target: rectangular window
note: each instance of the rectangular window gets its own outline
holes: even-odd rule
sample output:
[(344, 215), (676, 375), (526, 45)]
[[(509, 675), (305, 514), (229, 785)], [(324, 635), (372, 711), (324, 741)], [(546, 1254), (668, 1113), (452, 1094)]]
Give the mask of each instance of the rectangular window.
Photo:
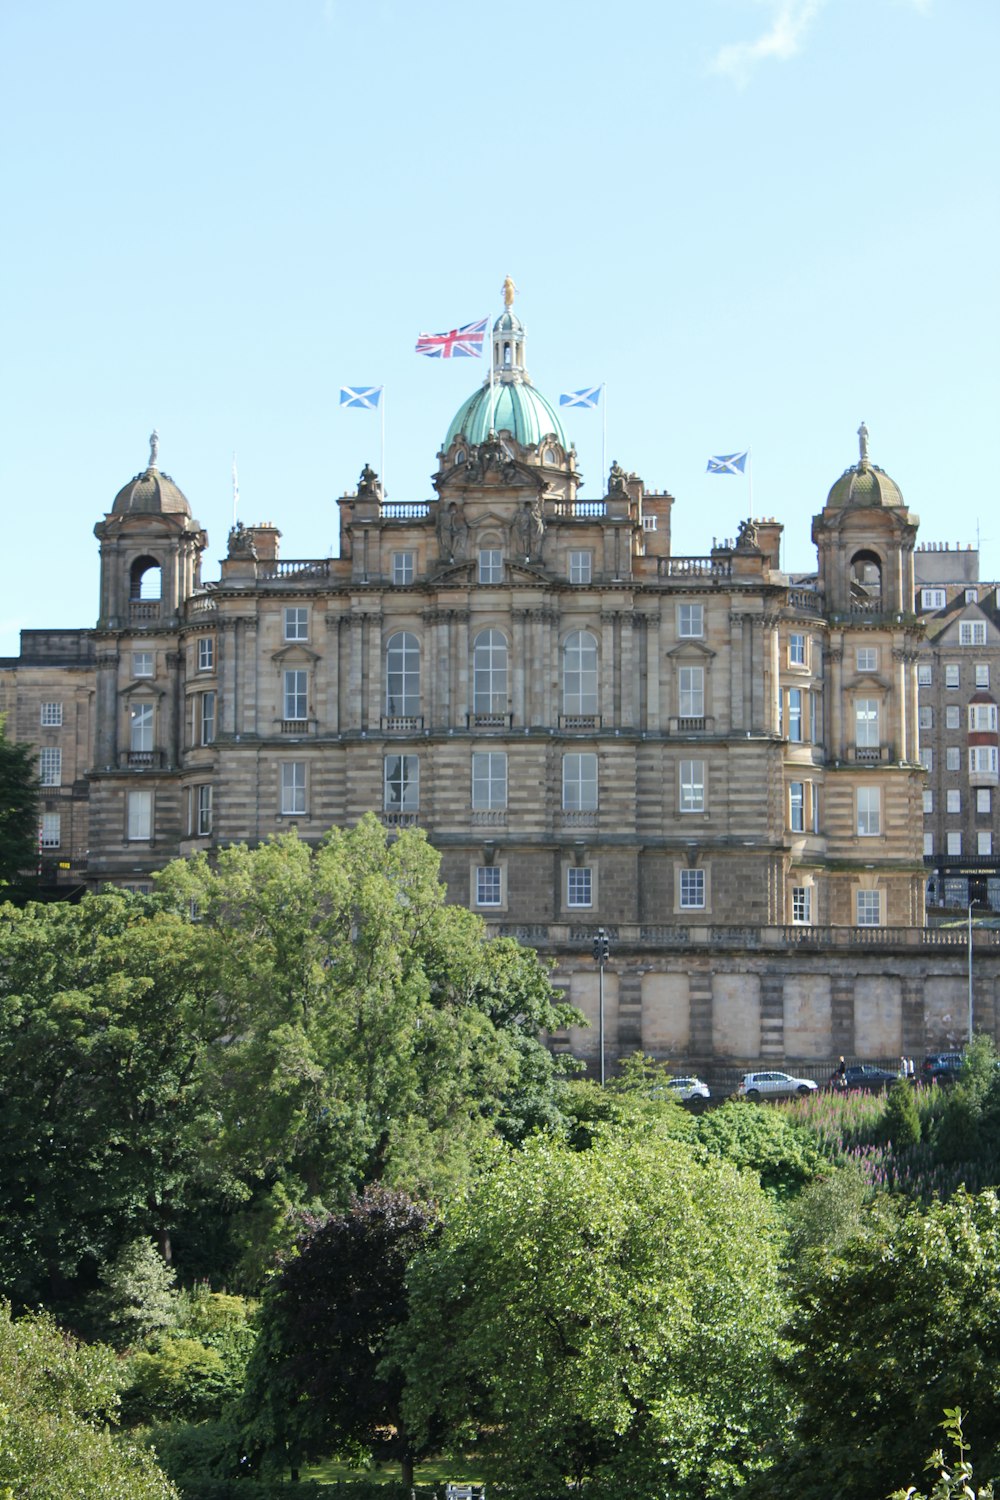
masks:
[(571, 866), (567, 870), (567, 907), (589, 907), (592, 903), (592, 868)]
[(127, 795), (127, 840), (132, 841), (149, 841), (152, 836), (152, 792), (148, 790), (130, 791)]
[(880, 789), (876, 787), (859, 787), (857, 791), (857, 832), (859, 836), (870, 837), (881, 835), (881, 796)]
[(859, 673), (875, 673), (878, 669), (878, 647), (859, 647), (856, 651), (856, 668)]
[(923, 853), (925, 857), (933, 856), (934, 850), (934, 837), (932, 833), (925, 833), (923, 836)]
[(214, 670), (214, 638), (201, 638), (198, 642), (198, 672)]
[(496, 866), (481, 866), (476, 869), (476, 905), (481, 906), (500, 906), (502, 901), (502, 892), (501, 869)]
[(949, 831), (946, 835), (946, 848), (948, 856), (960, 856), (962, 853), (962, 835), (961, 831)]
[(132, 652), (132, 675), (137, 678), (152, 677), (154, 673), (153, 652), (144, 650)]
[(44, 849), (54, 849), (60, 847), (61, 839), (61, 815), (57, 813), (44, 813), (41, 818), (40, 833), (40, 847)]
[(802, 717), (802, 690), (797, 688), (788, 689), (788, 738), (790, 742), (797, 743), (802, 741), (803, 722)]
[(961, 768), (961, 752), (959, 747), (948, 747), (946, 750), (946, 770), (950, 772), (958, 772)]
[(990, 669), (988, 664), (982, 663), (975, 664), (975, 686), (978, 688), (989, 688), (990, 684)]
[(198, 836), (207, 836), (211, 834), (212, 826), (213, 787), (209, 785), (203, 785), (196, 788), (197, 800), (197, 824), (196, 829)]
[(991, 792), (989, 788), (978, 788), (976, 791), (976, 810), (977, 814), (991, 814)]
[(705, 808), (705, 762), (701, 760), (681, 760), (680, 765), (680, 785), (679, 808), (681, 813), (703, 812)]
[(308, 639), (308, 609), (304, 607), (285, 607), (284, 612), (284, 640), (289, 641), (302, 641)]
[(41, 786), (60, 786), (62, 777), (62, 751), (60, 747), (42, 746), (39, 753), (39, 781)]
[(974, 588), (966, 588), (964, 592), (964, 599), (965, 603), (973, 603), (978, 602), (978, 591)]
[(507, 752), (472, 752), (472, 809), (477, 810), (501, 810), (507, 808)]
[(304, 762), (281, 762), (280, 777), (280, 809), (283, 816), (303, 815), (306, 811), (306, 766)]
[[(998, 750), (996, 746), (977, 746), (969, 748), (969, 773), (986, 773), (996, 775), (998, 767)], [(961, 753), (956, 747), (955, 753), (956, 757)], [(955, 769), (959, 769), (957, 763)]]
[(921, 745), (919, 751), (919, 761), (924, 767), (929, 772), (933, 770), (934, 758), (934, 751), (932, 746), (928, 745)]
[(805, 827), (805, 811), (804, 784), (800, 782), (792, 782), (789, 786), (789, 827), (792, 832), (803, 832)]
[(958, 789), (949, 789), (946, 793), (946, 810), (948, 814), (961, 814), (961, 791)]
[(705, 872), (700, 869), (681, 869), (680, 874), (679, 904), (681, 909), (705, 909)]
[(289, 669), (284, 672), (283, 717), (287, 721), (300, 721), (307, 719), (307, 671), (300, 669)]
[(419, 806), (419, 758), (415, 755), (397, 755), (384, 757), (384, 809), (388, 812), (416, 812)]
[(982, 645), (986, 643), (986, 621), (960, 621), (959, 626), (959, 642), (960, 646)]
[(700, 667), (681, 667), (679, 671), (679, 715), (684, 718), (702, 718), (704, 714), (704, 669)]
[(934, 794), (932, 790), (925, 790), (923, 793), (923, 811), (926, 816), (934, 813)]
[(921, 730), (929, 730), (933, 729), (933, 709), (930, 705), (922, 706), (918, 708), (918, 725)]
[(945, 686), (949, 689), (957, 689), (960, 685), (960, 667), (956, 664), (952, 664), (945, 667)]
[(951, 730), (956, 730), (960, 728), (960, 710), (958, 705), (948, 705), (945, 710), (945, 728)]
[(569, 579), (572, 584), (589, 584), (592, 580), (593, 556), (592, 552), (588, 550), (572, 550), (569, 554)]
[(856, 913), (858, 926), (881, 926), (881, 893), (877, 891), (859, 890), (856, 894)]
[(216, 704), (216, 694), (214, 690), (200, 694), (200, 744), (204, 746), (213, 743), (215, 738)]
[(918, 686), (932, 686), (932, 668), (930, 664), (919, 664), (917, 670)]
[(796, 924), (810, 924), (812, 919), (811, 912), (811, 903), (812, 887), (792, 887), (792, 921)]
[(700, 603), (683, 603), (678, 605), (678, 636), (682, 638), (701, 638), (704, 633), (704, 606)]
[(879, 703), (877, 699), (855, 699), (855, 743), (857, 747), (872, 748), (879, 746)]
[(565, 811), (595, 811), (598, 806), (598, 763), (596, 753), (569, 753), (563, 756), (563, 775), (562, 806)]
[(40, 726), (45, 727), (61, 727), (63, 723), (63, 710), (61, 702), (43, 702), (40, 708)]
[(498, 549), (481, 549), (479, 553), (478, 568), (478, 582), (485, 584), (497, 584), (503, 582), (503, 561), (502, 552)]
[(789, 635), (788, 652), (788, 661), (790, 666), (806, 666), (806, 637), (804, 633), (794, 632)]
[(945, 607), (946, 597), (944, 589), (923, 588), (921, 592), (921, 608), (926, 609), (938, 610)]
[(137, 753), (147, 753), (153, 750), (154, 705), (147, 703), (134, 703), (130, 709), (130, 751)]
[(992, 848), (992, 832), (984, 830), (977, 833), (977, 852), (979, 856), (991, 856), (993, 851)]
[(399, 586), (405, 586), (413, 583), (415, 572), (415, 554), (411, 551), (400, 551), (392, 553), (392, 584)]
[(968, 706), (968, 727), (971, 732), (997, 731), (997, 707), (993, 704), (977, 704), (973, 703)]

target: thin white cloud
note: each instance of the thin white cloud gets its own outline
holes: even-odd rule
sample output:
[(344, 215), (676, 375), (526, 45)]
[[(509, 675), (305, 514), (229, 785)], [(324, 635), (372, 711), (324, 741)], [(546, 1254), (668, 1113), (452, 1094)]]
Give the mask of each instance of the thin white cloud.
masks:
[(801, 49), (806, 32), (827, 0), (782, 0), (772, 6), (772, 19), (769, 28), (755, 40), (723, 46), (711, 61), (709, 71), (727, 77), (740, 86), (745, 85), (758, 64), (768, 60), (786, 61), (794, 57)]

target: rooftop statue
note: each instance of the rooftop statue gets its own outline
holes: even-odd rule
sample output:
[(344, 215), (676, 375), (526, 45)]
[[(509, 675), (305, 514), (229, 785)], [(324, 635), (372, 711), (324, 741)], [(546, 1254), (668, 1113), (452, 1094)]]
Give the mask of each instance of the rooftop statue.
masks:
[(508, 274), (503, 281), (502, 292), (505, 306), (508, 310), (512, 307), (515, 294), (517, 290), (516, 285)]

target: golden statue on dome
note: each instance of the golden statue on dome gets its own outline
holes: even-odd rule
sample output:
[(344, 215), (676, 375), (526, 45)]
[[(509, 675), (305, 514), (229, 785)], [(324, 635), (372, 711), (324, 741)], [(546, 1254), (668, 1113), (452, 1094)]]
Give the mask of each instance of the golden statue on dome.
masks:
[(502, 290), (506, 310), (510, 310), (513, 304), (514, 296), (517, 290), (516, 286), (509, 274), (504, 279)]

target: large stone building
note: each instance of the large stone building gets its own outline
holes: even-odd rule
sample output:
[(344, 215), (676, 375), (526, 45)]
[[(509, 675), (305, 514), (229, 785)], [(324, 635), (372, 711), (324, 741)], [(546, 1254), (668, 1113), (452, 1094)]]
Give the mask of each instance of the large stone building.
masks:
[[(796, 579), (779, 569), (780, 523), (756, 519), (700, 557), (672, 554), (671, 497), (614, 464), (602, 497), (582, 499), (575, 453), (558, 414), (527, 376), (525, 329), (509, 305), (493, 328), (492, 375), (459, 409), (439, 448), (433, 499), (389, 504), (370, 468), (341, 500), (338, 559), (281, 559), (275, 525), (234, 527), (218, 581), (200, 578), (206, 537), (180, 488), (159, 468), (155, 441), (147, 468), (122, 488), (95, 531), (100, 543), (100, 617), (92, 631), (24, 632), (21, 656), (0, 668), (18, 735), (39, 745), (44, 797), (41, 856), (60, 883), (145, 885), (168, 858), (294, 827), (307, 839), (374, 810), (389, 828), (420, 824), (441, 853), (449, 895), (557, 958), (559, 979), (585, 1009), (597, 1003), (589, 940), (599, 924), (616, 939), (604, 999), (614, 1055), (634, 1045), (699, 1060), (893, 1053), (946, 1037), (962, 995), (961, 960), (938, 935), (939, 984), (926, 986), (924, 811), (928, 780), (917, 735), (925, 625), (914, 605), (916, 523), (894, 482), (871, 461), (863, 425), (858, 460), (835, 482), (813, 522), (818, 573)], [(992, 1028), (993, 977), (979, 1005)]]

